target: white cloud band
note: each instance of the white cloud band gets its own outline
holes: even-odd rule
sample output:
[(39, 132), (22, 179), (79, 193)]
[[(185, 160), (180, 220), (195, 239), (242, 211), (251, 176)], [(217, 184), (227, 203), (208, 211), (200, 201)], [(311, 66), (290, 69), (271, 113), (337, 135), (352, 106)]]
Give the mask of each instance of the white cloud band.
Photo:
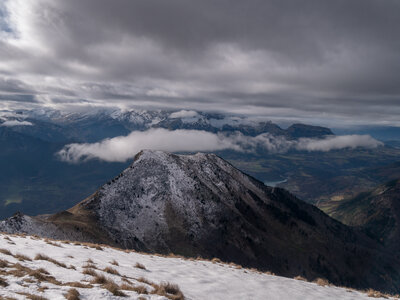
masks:
[(122, 162), (127, 160), (133, 158), (136, 153), (143, 149), (147, 149), (162, 150), (172, 152), (182, 151), (183, 152), (206, 151), (231, 150), (243, 152), (253, 152), (257, 149), (262, 149), (272, 153), (282, 153), (290, 150), (313, 151), (328, 151), (336, 149), (353, 148), (361, 147), (368, 148), (374, 148), (383, 144), (368, 135), (355, 135), (327, 137), (323, 139), (314, 139), (304, 138), (297, 140), (289, 140), (280, 136), (277, 137), (267, 133), (259, 135), (255, 137), (245, 136), (239, 132), (229, 135), (221, 134), (216, 134), (204, 131), (194, 130), (177, 130), (171, 131), (161, 128), (144, 131), (135, 131), (128, 135), (104, 140), (96, 143), (72, 144), (67, 145), (60, 151), (57, 154), (61, 160), (72, 163), (76, 163), (87, 160), (96, 159), (112, 162)]
[(8, 120), (0, 124), (0, 126), (8, 127), (19, 126), (32, 126), (33, 124), (31, 122), (25, 121), (12, 120)]

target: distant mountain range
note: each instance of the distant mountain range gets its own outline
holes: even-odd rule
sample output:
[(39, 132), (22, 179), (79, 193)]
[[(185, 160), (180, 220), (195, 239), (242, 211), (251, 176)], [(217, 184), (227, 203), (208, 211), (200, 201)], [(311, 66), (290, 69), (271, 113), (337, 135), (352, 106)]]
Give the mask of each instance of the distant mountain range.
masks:
[[(49, 213), (68, 208), (81, 199), (89, 195), (111, 176), (117, 174), (130, 163), (109, 163), (98, 160), (92, 160), (77, 164), (70, 164), (60, 161), (55, 154), (69, 143), (91, 143), (118, 136), (126, 136), (134, 130), (144, 131), (150, 128), (187, 129), (206, 130), (213, 133), (233, 136), (238, 132), (247, 138), (265, 134), (277, 137), (286, 143), (296, 142), (300, 138), (311, 138), (315, 140), (333, 137), (331, 129), (310, 125), (294, 124), (285, 129), (271, 122), (243, 117), (190, 111), (97, 110), (73, 113), (68, 113), (50, 109), (46, 110), (0, 111), (0, 167), (7, 172), (0, 173), (0, 218), (7, 217), (18, 211), (34, 215), (41, 213)], [(327, 200), (352, 196), (362, 191), (367, 191), (379, 184), (395, 178), (393, 174), (400, 170), (395, 164), (399, 162), (400, 150), (395, 141), (385, 146), (374, 149), (361, 148), (314, 152), (292, 150), (282, 153), (274, 153), (261, 148), (245, 152), (231, 150), (217, 151), (216, 153), (242, 170), (262, 181), (283, 187), (309, 203), (318, 203)], [(386, 172), (387, 167), (392, 171)]]
[(323, 277), (336, 284), (362, 288), (371, 287), (387, 291), (398, 291), (400, 279), (400, 262), (382, 249), (379, 243), (363, 234), (332, 219), (315, 207), (299, 200), (283, 189), (269, 187), (236, 169), (226, 161), (212, 154), (175, 155), (159, 151), (142, 151), (136, 157), (132, 165), (106, 184), (91, 196), (70, 209), (56, 214), (33, 217), (18, 214), (0, 223), (0, 230), (11, 233), (22, 232), (54, 238), (97, 242), (149, 252), (172, 253), (195, 257), (199, 255), (208, 258), (217, 257), (225, 261), (232, 261), (242, 265), (272, 271), (278, 274), (292, 277), (298, 275), (311, 279)]
[(97, 110), (92, 112), (72, 113), (65, 113), (53, 110), (27, 110), (10, 113), (0, 112), (0, 127), (8, 121), (27, 122), (31, 123), (31, 126), (10, 126), (11, 130), (48, 141), (55, 142), (95, 142), (107, 138), (124, 135), (136, 130), (145, 130), (151, 128), (164, 128), (172, 130), (181, 129), (202, 130), (210, 132), (233, 132), (237, 131), (249, 136), (254, 136), (265, 133), (270, 133), (277, 136), (283, 136), (289, 139), (304, 137), (318, 138), (333, 134), (329, 128), (300, 124), (293, 124), (285, 130), (270, 121), (260, 121), (245, 117), (229, 116), (220, 114), (189, 111), (174, 112), (168, 111), (149, 111), (131, 110), (127, 111), (113, 110)]

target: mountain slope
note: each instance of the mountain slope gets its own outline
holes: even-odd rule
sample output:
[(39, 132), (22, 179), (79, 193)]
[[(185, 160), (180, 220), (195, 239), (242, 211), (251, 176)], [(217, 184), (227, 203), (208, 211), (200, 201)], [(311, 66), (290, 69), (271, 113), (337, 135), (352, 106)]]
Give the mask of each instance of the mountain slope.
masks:
[[(300, 300), (304, 299), (315, 300), (325, 299), (364, 300), (371, 299), (365, 294), (352, 290), (330, 286), (322, 286), (312, 283), (270, 275), (236, 266), (201, 260), (187, 260), (175, 257), (163, 257), (136, 253), (132, 251), (123, 251), (102, 246), (73, 244), (64, 242), (48, 241), (28, 236), (11, 236), (0, 234), (0, 263), (0, 298), (26, 299), (28, 294), (39, 296), (43, 299), (63, 299), (70, 289), (74, 288), (80, 295), (80, 299), (176, 299), (182, 299), (182, 295), (187, 299), (267, 299), (274, 300), (287, 299)], [(126, 297), (118, 297), (109, 290), (112, 284), (91, 283), (95, 277), (93, 271), (106, 277), (106, 280), (111, 281), (119, 288), (113, 293), (124, 293)], [(168, 289), (171, 293), (163, 293), (162, 285), (168, 282), (178, 286), (173, 289)], [(18, 253), (25, 253), (24, 261), (21, 255), (17, 256)], [(39, 254), (43, 255), (38, 259), (34, 259)], [(45, 260), (46, 256), (54, 261)], [(111, 270), (116, 271), (112, 275)]]
[(370, 192), (362, 193), (353, 198), (336, 203), (327, 203), (323, 208), (333, 217), (348, 225), (361, 227), (367, 231), (369, 235), (383, 242), (386, 248), (391, 250), (398, 255), (400, 248), (399, 244), (400, 240), (400, 180), (394, 180), (378, 187)]
[(200, 256), (208, 258), (217, 257), (225, 261), (232, 261), (242, 265), (272, 271), (278, 274), (292, 277), (298, 275), (311, 279), (323, 277), (336, 284), (349, 285), (365, 288), (372, 287), (383, 290), (397, 290), (400, 279), (398, 270), (399, 262), (384, 254), (375, 242), (330, 218), (316, 208), (297, 199), (283, 189), (267, 187), (260, 182), (244, 174), (222, 159), (212, 154), (175, 155), (159, 151), (146, 150), (139, 153), (131, 166), (101, 188), (93, 195), (67, 211), (54, 215), (33, 218), (19, 215), (0, 223), (0, 231), (15, 232), (24, 232), (63, 239), (64, 238), (98, 242), (149, 252), (172, 253), (195, 257)]

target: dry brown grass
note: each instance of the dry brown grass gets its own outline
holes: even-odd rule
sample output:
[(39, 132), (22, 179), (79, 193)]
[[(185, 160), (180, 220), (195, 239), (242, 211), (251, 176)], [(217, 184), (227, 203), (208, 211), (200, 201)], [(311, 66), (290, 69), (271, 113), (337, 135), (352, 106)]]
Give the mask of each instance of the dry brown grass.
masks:
[(155, 290), (150, 293), (159, 295), (164, 296), (172, 300), (184, 300), (184, 296), (183, 294), (177, 285), (169, 283), (163, 283), (160, 285), (155, 285), (153, 284), (154, 289)]
[(33, 260), (29, 257), (23, 254), (18, 253), (13, 256), (20, 261), (31, 261)]
[(102, 270), (105, 272), (111, 274), (120, 276), (120, 273), (115, 269), (110, 267), (106, 267), (106, 268)]
[(210, 261), (213, 263), (222, 263), (222, 261), (218, 258), (214, 258)]
[(114, 258), (114, 260), (109, 263), (116, 266), (119, 266), (119, 264)]
[(46, 281), (55, 285), (61, 285), (63, 284), (54, 277), (41, 272), (38, 270), (34, 270), (28, 273), (28, 275), (32, 277), (33, 277), (40, 282)]
[(86, 265), (82, 266), (82, 268), (85, 268), (98, 269), (96, 265), (91, 263), (87, 263)]
[[(28, 267), (24, 266), (19, 263), (16, 263), (10, 266), (16, 270), (10, 270), (7, 272), (11, 275), (18, 276), (16, 277), (21, 277), (28, 273), (34, 271), (34, 270)], [(21, 276), (16, 275), (19, 273), (23, 274), (25, 274)]]
[(33, 300), (48, 300), (47, 298), (40, 296), (28, 293), (22, 292), (18, 292), (16, 293), (24, 296), (28, 299)]
[(306, 281), (307, 281), (307, 279), (299, 275), (299, 276), (294, 277), (295, 280)]
[(132, 282), (125, 277), (127, 276), (122, 276), (121, 280), (122, 278), (122, 282), (123, 281), (129, 284), (132, 284)]
[(64, 268), (68, 268), (67, 267), (65, 264), (58, 261), (54, 259), (49, 257), (46, 255), (41, 254), (37, 254), (34, 259), (37, 260), (46, 260), (54, 264)]
[(8, 284), (6, 280), (0, 277), (0, 286), (4, 287), (8, 286)]
[(109, 282), (107, 281), (111, 281), (103, 275), (102, 274), (94, 273), (96, 274), (92, 276), (94, 277), (93, 280), (89, 283), (96, 284), (105, 284)]
[(325, 279), (321, 278), (318, 278), (313, 281), (313, 282), (319, 285), (320, 286), (325, 286), (330, 285), (329, 281)]
[(122, 297), (126, 297), (127, 295), (121, 291), (119, 286), (114, 282), (112, 280), (108, 280), (108, 282), (102, 286), (113, 294), (113, 295)]
[(148, 294), (148, 291), (146, 287), (142, 285), (132, 286), (134, 285), (124, 284), (124, 283), (120, 285), (120, 289), (125, 290), (134, 291), (139, 294)]
[(91, 243), (85, 242), (84, 242), (82, 243), (81, 244), (88, 247), (93, 248), (97, 250), (101, 250), (100, 251), (104, 249), (98, 244)]
[(94, 277), (98, 275), (93, 269), (89, 268), (85, 268), (82, 273), (85, 275), (87, 275), (94, 276)]
[(8, 271), (4, 271), (3, 270), (2, 275), (11, 275), (15, 277), (22, 277), (28, 274), (27, 273), (25, 270), (22, 270), (18, 268), (17, 269), (13, 269)]
[(94, 287), (90, 284), (86, 284), (79, 282), (67, 282), (62, 284), (64, 285), (62, 286), (69, 286), (79, 288), (92, 288)]
[(38, 270), (37, 268), (37, 271), (43, 274), (49, 275), (50, 274), (47, 270), (43, 268), (39, 268)]
[(388, 296), (378, 291), (371, 289), (370, 288), (367, 292), (367, 296), (369, 297), (376, 298), (388, 298)]
[(64, 297), (68, 300), (79, 300), (80, 298), (80, 294), (77, 289), (72, 288), (68, 290), (67, 294), (64, 294)]
[(8, 261), (1, 259), (0, 260), (0, 268), (7, 268), (8, 267), (10, 263)]
[(142, 264), (137, 262), (134, 267), (137, 268), (141, 269), (146, 270), (146, 267)]
[(153, 287), (153, 291), (150, 291), (151, 294), (155, 294), (159, 295), (164, 296), (172, 300), (183, 300), (185, 299), (183, 294), (177, 285), (173, 284), (167, 282), (167, 283), (158, 284), (154, 283), (143, 277), (139, 277), (141, 278), (135, 279), (139, 282), (141, 282), (149, 285)]
[(49, 240), (50, 239), (46, 239), (44, 240), (47, 244), (58, 247), (62, 247), (62, 246)]
[(89, 258), (86, 262), (90, 264), (94, 264), (94, 261), (93, 260)]
[(13, 256), (13, 254), (7, 249), (0, 248), (0, 253), (4, 254), (5, 255)]
[(141, 282), (149, 285), (153, 285), (153, 282), (152, 282), (147, 279), (143, 277), (139, 277), (141, 278), (135, 279), (139, 282)]

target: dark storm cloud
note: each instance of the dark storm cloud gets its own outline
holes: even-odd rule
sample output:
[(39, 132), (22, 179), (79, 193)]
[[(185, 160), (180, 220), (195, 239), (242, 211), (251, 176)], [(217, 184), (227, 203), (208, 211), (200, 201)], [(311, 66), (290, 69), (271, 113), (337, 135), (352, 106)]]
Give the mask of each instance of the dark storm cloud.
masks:
[(115, 104), (224, 110), (254, 114), (270, 114), (275, 117), (317, 119), (331, 119), (352, 121), (354, 113), (364, 122), (395, 122), (400, 106), (400, 2), (396, 0), (300, 0), (198, 1), (176, 0), (166, 1), (144, 0), (133, 1), (119, 0), (110, 1), (102, 0), (39, 0), (35, 1), (7, 0), (0, 10), (0, 75), (0, 93), (15, 89), (15, 80), (26, 86), (34, 86), (40, 103), (44, 104), (82, 101)]

